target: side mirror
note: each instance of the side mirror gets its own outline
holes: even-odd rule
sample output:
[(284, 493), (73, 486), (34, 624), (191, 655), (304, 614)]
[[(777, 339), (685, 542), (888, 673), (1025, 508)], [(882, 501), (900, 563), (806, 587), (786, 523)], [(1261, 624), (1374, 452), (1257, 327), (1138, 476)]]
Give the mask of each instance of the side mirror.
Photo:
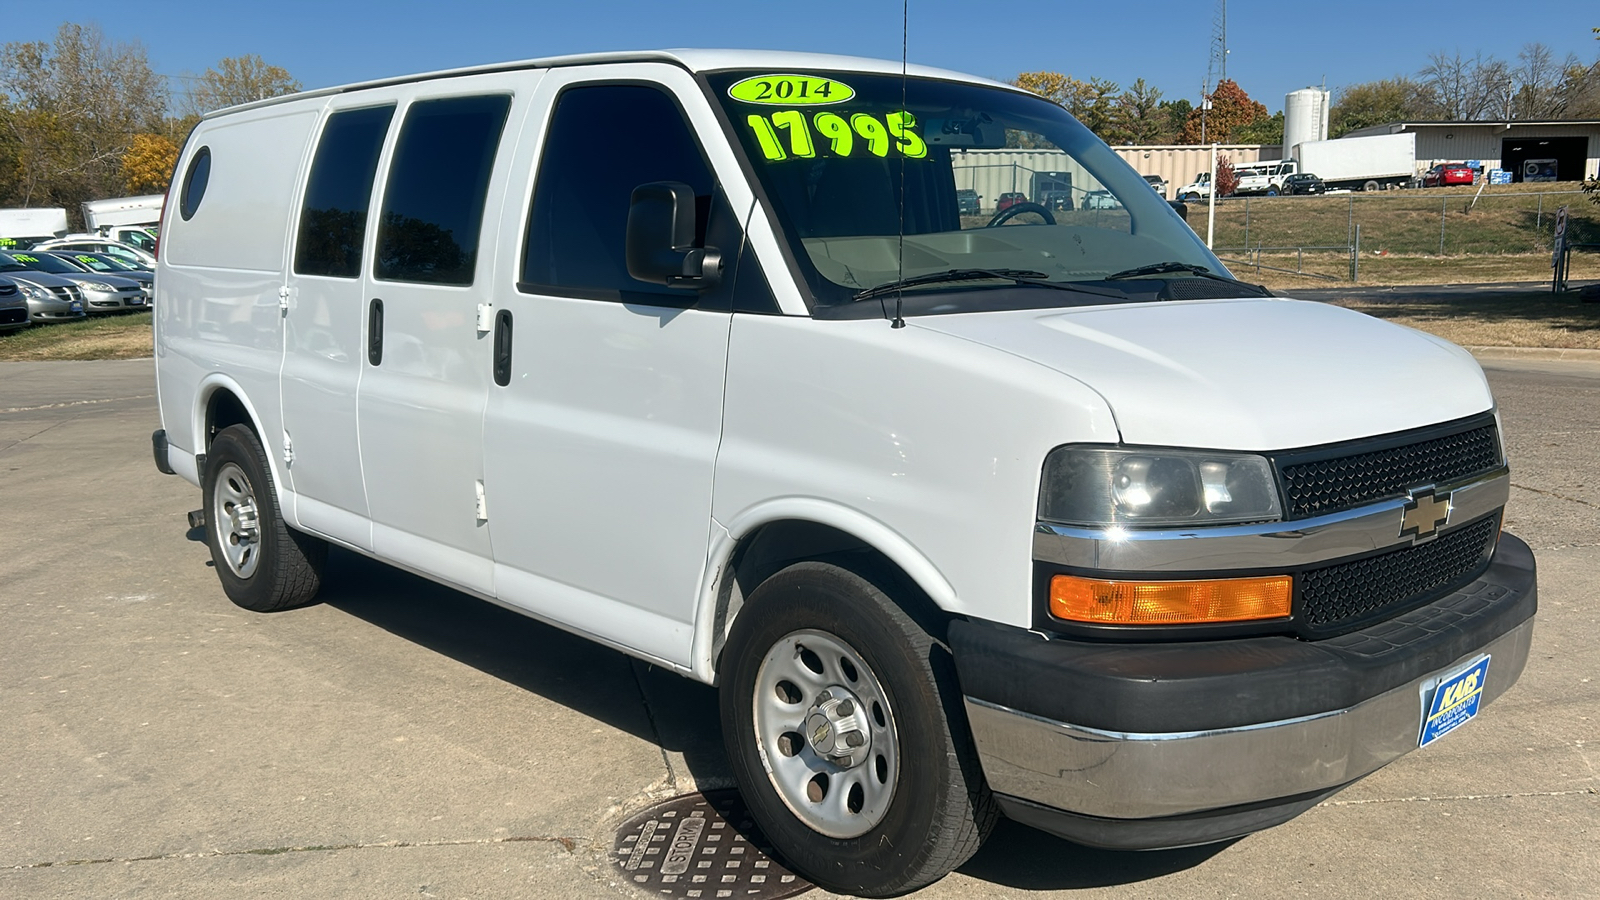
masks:
[(723, 268), (722, 256), (716, 248), (699, 248), (694, 246), (697, 228), (695, 195), (691, 187), (679, 182), (655, 182), (639, 186), (632, 192), (626, 228), (625, 249), (626, 264), (630, 276), (639, 281), (699, 291), (708, 290), (720, 282)]
[(1168, 200), (1167, 203), (1180, 217), (1186, 221), (1188, 209), (1187, 203), (1181, 200)]

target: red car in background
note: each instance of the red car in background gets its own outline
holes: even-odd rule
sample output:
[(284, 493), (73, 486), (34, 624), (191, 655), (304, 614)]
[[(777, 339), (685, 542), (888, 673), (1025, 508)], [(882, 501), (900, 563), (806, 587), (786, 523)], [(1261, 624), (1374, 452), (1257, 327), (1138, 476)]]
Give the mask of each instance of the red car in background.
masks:
[(1461, 184), (1470, 185), (1474, 183), (1474, 169), (1462, 163), (1444, 163), (1433, 166), (1423, 176), (1423, 187), (1451, 186)]
[(1028, 202), (1028, 198), (1024, 193), (1018, 192), (1006, 192), (1000, 194), (996, 205), (996, 211), (1002, 211), (1014, 205)]

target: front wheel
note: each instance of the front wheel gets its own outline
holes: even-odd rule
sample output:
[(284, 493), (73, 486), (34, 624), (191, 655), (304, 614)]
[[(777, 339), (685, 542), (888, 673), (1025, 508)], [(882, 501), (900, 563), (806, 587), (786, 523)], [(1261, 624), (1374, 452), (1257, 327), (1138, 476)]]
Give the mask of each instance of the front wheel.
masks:
[(873, 582), (847, 569), (821, 562), (803, 562), (779, 572), (756, 589), (733, 626), (722, 664), (720, 700), (724, 736), (734, 775), (756, 822), (791, 866), (831, 892), (884, 897), (906, 892), (941, 878), (976, 852), (997, 816), (968, 733), (953, 665), (945, 646), (931, 636)]
[(217, 433), (208, 450), (202, 486), (205, 502), (207, 544), (224, 591), (233, 602), (246, 609), (267, 612), (308, 603), (317, 594), (327, 553), (326, 542), (288, 528), (281, 515), (265, 452), (252, 429), (234, 424)]
[(1198, 193), (1191, 192), (1183, 195), (1179, 198), (1184, 202), (1191, 203), (1198, 202), (1201, 198)]

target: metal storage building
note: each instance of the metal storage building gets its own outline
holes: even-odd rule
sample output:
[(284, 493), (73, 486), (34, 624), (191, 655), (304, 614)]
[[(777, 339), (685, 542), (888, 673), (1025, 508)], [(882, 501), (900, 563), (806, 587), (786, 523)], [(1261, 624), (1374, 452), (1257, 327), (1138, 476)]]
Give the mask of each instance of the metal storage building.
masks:
[(1508, 122), (1460, 121), (1398, 122), (1352, 131), (1343, 137), (1412, 132), (1416, 134), (1416, 152), (1419, 171), (1441, 162), (1482, 161), (1484, 169), (1501, 168), (1509, 171), (1514, 182), (1547, 180), (1574, 181), (1596, 177), (1600, 167), (1600, 120), (1515, 121)]

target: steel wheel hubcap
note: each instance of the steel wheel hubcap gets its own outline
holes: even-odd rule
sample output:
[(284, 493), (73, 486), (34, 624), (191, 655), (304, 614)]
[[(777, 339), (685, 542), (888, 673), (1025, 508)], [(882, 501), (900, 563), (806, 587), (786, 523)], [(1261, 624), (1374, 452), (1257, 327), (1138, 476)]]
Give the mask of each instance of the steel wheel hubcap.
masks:
[(801, 630), (785, 636), (770, 647), (757, 674), (754, 699), (754, 724), (763, 766), (783, 803), (807, 826), (832, 838), (854, 838), (866, 833), (882, 821), (891, 803), (898, 778), (898, 738), (892, 711), (882, 684), (860, 654), (837, 636), (815, 630)]
[(238, 465), (230, 462), (223, 465), (217, 475), (214, 487), (212, 508), (218, 546), (230, 570), (238, 578), (250, 578), (257, 569), (260, 553), (259, 548), (260, 530), (255, 497), (248, 478)]

